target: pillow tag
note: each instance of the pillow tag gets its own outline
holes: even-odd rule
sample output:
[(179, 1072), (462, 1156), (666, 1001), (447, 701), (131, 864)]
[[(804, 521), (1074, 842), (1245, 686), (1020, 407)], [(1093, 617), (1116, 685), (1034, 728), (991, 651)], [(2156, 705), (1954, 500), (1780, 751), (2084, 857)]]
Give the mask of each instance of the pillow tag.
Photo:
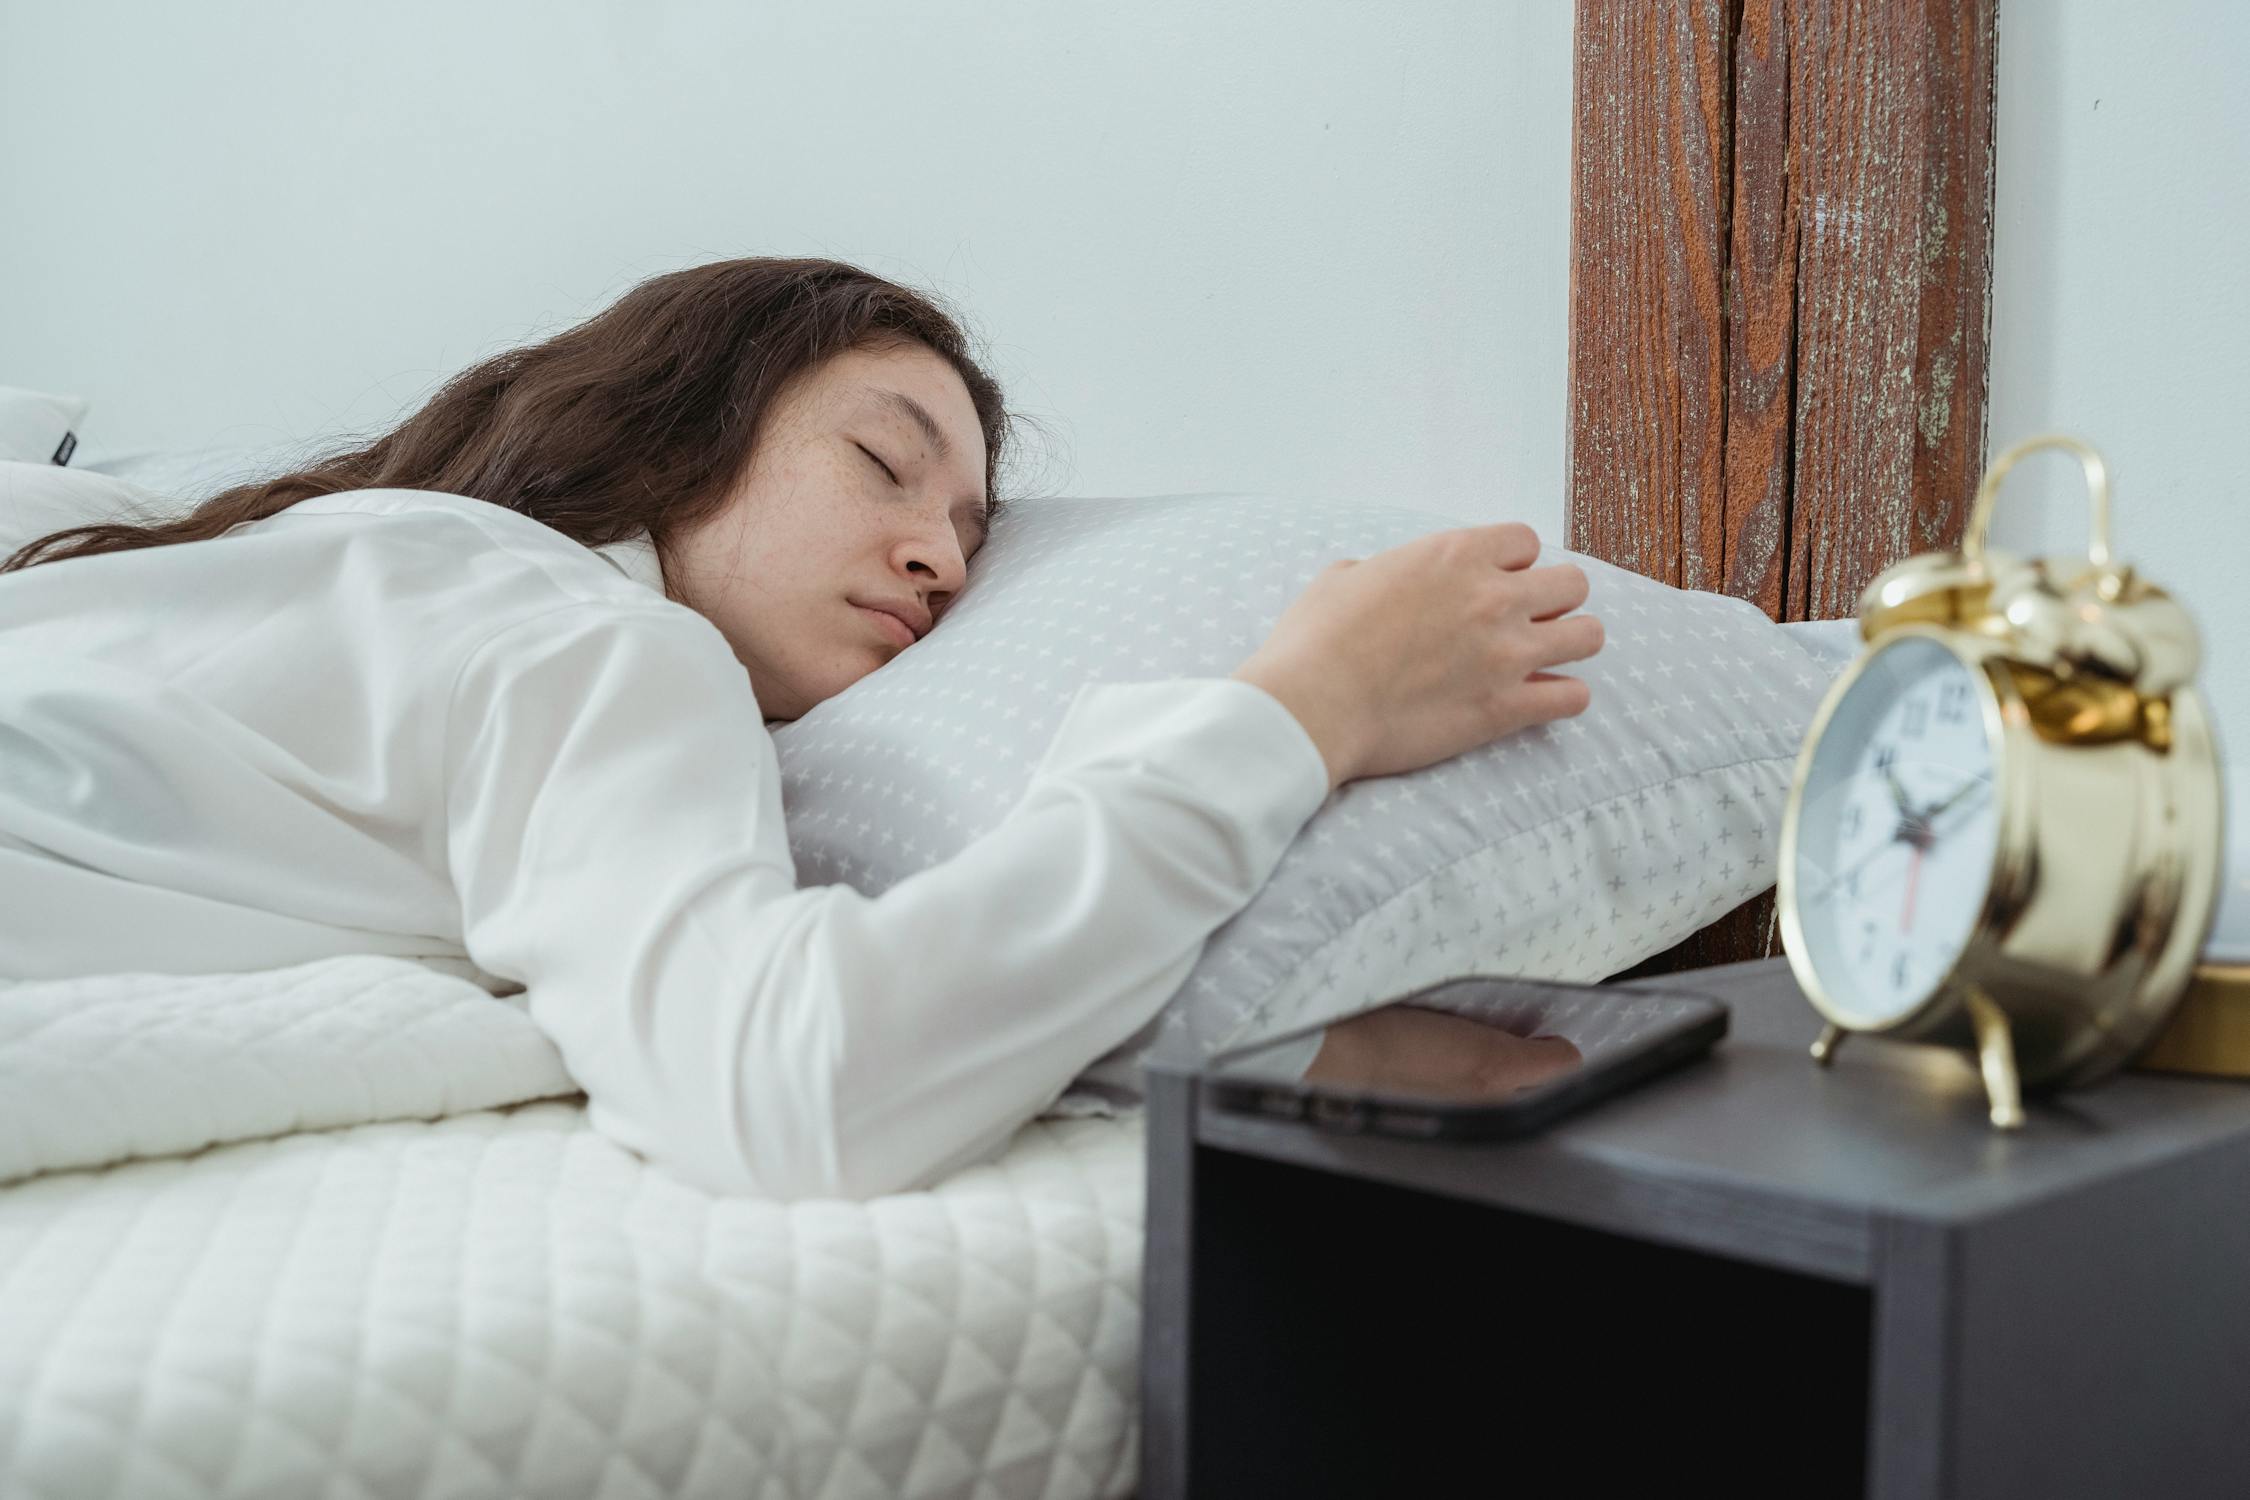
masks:
[(58, 466), (67, 465), (78, 443), (74, 432), (66, 432), (61, 442), (52, 456), (51, 463)]

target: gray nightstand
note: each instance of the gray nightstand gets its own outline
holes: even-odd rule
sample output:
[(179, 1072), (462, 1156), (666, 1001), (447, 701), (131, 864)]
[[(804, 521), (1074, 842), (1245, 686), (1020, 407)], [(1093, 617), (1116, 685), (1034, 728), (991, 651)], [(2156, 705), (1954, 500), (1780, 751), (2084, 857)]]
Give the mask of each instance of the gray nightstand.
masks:
[(2250, 1497), (2250, 1084), (2133, 1074), (2032, 1107), (2028, 1128), (2010, 1137), (1990, 1130), (1974, 1069), (1955, 1056), (1854, 1038), (1825, 1072), (1806, 1056), (1819, 1022), (1778, 958), (1645, 981), (1701, 989), (1730, 1003), (1733, 1029), (1711, 1057), (1524, 1142), (1464, 1147), (1360, 1138), (1202, 1108), (1193, 1065), (1151, 1059), (1142, 1497), (1460, 1494), (1460, 1477), (1588, 1493), (1715, 1484), (1727, 1495)]

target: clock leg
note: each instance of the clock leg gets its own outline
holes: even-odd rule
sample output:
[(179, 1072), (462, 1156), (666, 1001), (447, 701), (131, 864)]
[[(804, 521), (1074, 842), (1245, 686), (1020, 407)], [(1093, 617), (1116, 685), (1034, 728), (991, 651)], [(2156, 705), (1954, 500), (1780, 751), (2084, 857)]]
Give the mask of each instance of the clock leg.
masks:
[(1965, 985), (1963, 995), (1977, 1034), (1981, 1067), (1990, 1103), (1990, 1119), (1995, 1129), (2020, 1129), (2025, 1122), (2010, 1030), (2005, 1014), (1996, 1003), (1976, 985)]
[(1824, 1067), (1830, 1064), (1845, 1035), (1843, 1028), (1832, 1023), (1825, 1026), (1820, 1036), (1811, 1046), (1811, 1056), (1816, 1063)]

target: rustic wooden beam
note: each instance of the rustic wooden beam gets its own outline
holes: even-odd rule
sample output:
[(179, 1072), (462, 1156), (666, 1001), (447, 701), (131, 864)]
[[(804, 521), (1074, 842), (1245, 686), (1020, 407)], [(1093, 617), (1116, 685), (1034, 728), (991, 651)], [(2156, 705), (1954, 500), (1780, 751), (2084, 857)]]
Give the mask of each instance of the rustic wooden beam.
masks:
[(1721, 552), (1726, 365), (1723, 291), (1731, 138), (1726, 39), (1731, 33), (1730, 0), (1645, 4), (1638, 0), (1580, 0), (1576, 15), (1572, 200), (1569, 478), (1566, 545), (1679, 587), (1717, 587)]
[(1996, 0), (1793, 0), (1788, 7), (1790, 137), (1799, 228), (1794, 439), (1787, 619), (1836, 618), (1854, 613), (1860, 591), (1880, 569), (1910, 553), (1957, 545), (1983, 461), (1989, 313)]
[[(1989, 303), (1996, 0), (1576, 0), (1566, 545), (1666, 582), (1747, 597), (1778, 620), (1846, 617), (1874, 573), (1908, 553), (1957, 545), (1983, 456)], [(1776, 951), (1769, 894), (1652, 962), (1660, 971)]]
[(1784, 619), (1786, 567), (1790, 554), (1797, 303), (1798, 196), (1790, 164), (1789, 34), (1781, 0), (1745, 0), (1733, 46), (1735, 171), (1728, 238), (1732, 295), (1727, 302), (1728, 401), (1725, 416), (1725, 525), (1721, 591), (1756, 602), (1771, 618)]

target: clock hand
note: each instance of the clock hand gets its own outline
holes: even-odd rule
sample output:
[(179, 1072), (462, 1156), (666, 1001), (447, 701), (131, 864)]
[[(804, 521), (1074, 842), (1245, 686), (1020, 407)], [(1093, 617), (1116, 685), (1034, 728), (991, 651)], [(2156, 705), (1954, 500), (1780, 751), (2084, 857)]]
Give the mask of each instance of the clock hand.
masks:
[[(1898, 844), (1905, 843), (1911, 851), (1914, 863), (1909, 875), (1910, 881), (1918, 871), (1921, 858), (1936, 842), (1936, 832), (1929, 821), (1917, 820), (1902, 824), (1900, 833), (1870, 849), (1849, 868), (1841, 871), (1806, 899), (1815, 902), (1823, 900)], [(1990, 782), (1973, 778), (1968, 785), (1947, 799), (1941, 810), (1964, 806), (1972, 810), (1984, 800), (1981, 796), (1974, 802), (1963, 802), (1969, 793), (1980, 790), (1990, 791)], [(1927, 817), (1934, 818), (1935, 811)]]
[[(1935, 825), (1938, 814), (1957, 807), (1972, 811), (1984, 804), (1988, 797), (1980, 794), (1968, 801), (1972, 792), (1990, 793), (1990, 783), (1980, 780), (1973, 780), (1969, 785), (1957, 791), (1915, 823), (1915, 837), (1911, 840), (1918, 849), (1926, 850), (1938, 843), (1939, 831)], [(1958, 826), (1961, 820), (1956, 818), (1953, 825)]]
[(1971, 792), (1979, 788), (1989, 789), (1990, 781), (1980, 777), (1971, 777), (1943, 801), (1920, 814), (1922, 820), (1926, 825), (1960, 801)]
[(1816, 902), (1824, 900), (1839, 887), (1845, 884), (1879, 858), (1890, 851), (1896, 844), (1907, 841), (1895, 837), (1884, 841), (1868, 851), (1849, 868), (1839, 872), (1808, 899)]
[[(1918, 872), (1920, 858), (1936, 841), (1935, 820), (1940, 813), (1962, 806), (1972, 809), (1984, 800), (1980, 795), (1975, 802), (1966, 801), (1973, 793), (1989, 793), (1992, 784), (1986, 778), (1971, 777), (1942, 802), (1926, 812), (1917, 812), (1904, 805), (1901, 824), (1893, 836), (1869, 850), (1849, 868), (1839, 872), (1807, 899), (1814, 902), (1823, 901), (1899, 843), (1905, 843), (1913, 853), (1915, 868), (1909, 875)], [(1885, 772), (1896, 797), (1903, 789), (1887, 766)]]
[(1918, 816), (1907, 796), (1905, 788), (1891, 765), (1885, 764), (1882, 769), (1893, 798), (1903, 818), (1910, 820)]

